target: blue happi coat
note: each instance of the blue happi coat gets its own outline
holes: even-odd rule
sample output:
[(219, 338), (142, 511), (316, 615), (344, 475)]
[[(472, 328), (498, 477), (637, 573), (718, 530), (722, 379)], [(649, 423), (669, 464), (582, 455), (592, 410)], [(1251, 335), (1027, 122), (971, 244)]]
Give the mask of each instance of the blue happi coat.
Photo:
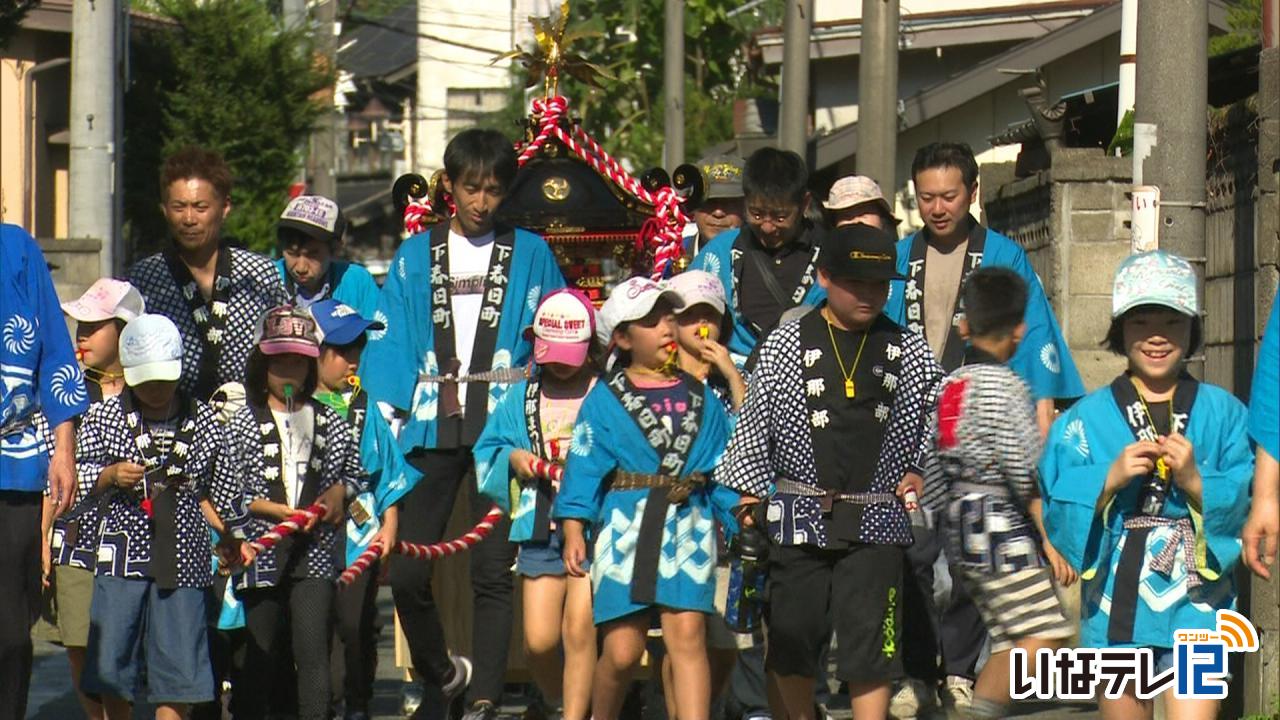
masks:
[(381, 527), (381, 519), (385, 512), (413, 488), (421, 478), (421, 473), (406, 460), (386, 420), (376, 409), (371, 407), (366, 410), (359, 436), (361, 464), (367, 474), (366, 490), (357, 497), (370, 516), (362, 525), (349, 515), (346, 526), (346, 563), (350, 564), (364, 551)]
[(1162, 516), (1175, 519), (1190, 518), (1195, 531), (1195, 565), (1201, 584), (1191, 588), (1182, 548), (1176, 550), (1171, 570), (1152, 569), (1152, 561), (1173, 538), (1174, 530), (1162, 526), (1149, 530), (1140, 572), (1131, 642), (1114, 642), (1108, 636), (1121, 554), (1132, 531), (1124, 527), (1124, 519), (1135, 514), (1142, 482), (1139, 478), (1117, 493), (1101, 515), (1094, 510), (1111, 464), (1135, 438), (1108, 386), (1094, 391), (1061, 416), (1051, 428), (1040, 464), (1044, 523), (1051, 543), (1082, 574), (1081, 645), (1091, 647), (1126, 646), (1172, 648), (1176, 629), (1216, 629), (1216, 609), (1234, 607), (1236, 590), (1232, 575), (1241, 550), (1238, 537), (1248, 511), (1253, 458), (1246, 432), (1246, 410), (1238, 400), (1221, 388), (1201, 382), (1188, 420), (1178, 419), (1178, 426), (1191, 443), (1203, 479), (1202, 510), (1189, 509), (1186, 496), (1171, 483)]
[[(419, 382), (419, 375), (437, 376), (442, 372), (436, 354), (433, 312), (429, 231), (411, 237), (399, 247), (384, 283), (375, 319), (385, 325), (385, 330), (368, 331), (370, 341), (360, 363), (366, 370), (364, 386), (373, 401), (385, 402), (410, 414), (397, 437), (402, 451), (436, 447), (440, 386), (436, 382)], [(553, 253), (541, 237), (528, 231), (516, 229), (510, 271), (499, 316), (491, 320), (497, 324), (497, 336), (490, 369), (520, 368), (528, 362), (533, 344), (524, 334), (543, 295), (566, 285)], [(490, 383), (488, 409), (492, 410), (510, 385), (502, 383)]]
[(39, 492), (45, 490), (50, 448), (35, 416), (41, 412), (51, 429), (87, 410), (89, 399), (53, 283), (42, 252), (30, 235), (15, 225), (0, 223), (0, 435), (0, 491)]
[(1249, 432), (1254, 441), (1273, 458), (1280, 458), (1280, 388), (1280, 293), (1273, 302), (1272, 311), (1264, 333), (1256, 364), (1250, 396), (1249, 421)]
[[(334, 299), (357, 310), (362, 317), (372, 318), (378, 308), (379, 288), (371, 273), (361, 264), (336, 259), (331, 261), (325, 281), (329, 289), (326, 297)], [(289, 277), (284, 258), (277, 258), (275, 264), (281, 280), (289, 291), (291, 301), (294, 287)], [(317, 297), (313, 300), (320, 300), (325, 298)]]
[(526, 542), (533, 536), (537, 493), (536, 487), (521, 487), (510, 467), (510, 456), (513, 451), (519, 449), (535, 453), (528, 431), (525, 408), (525, 396), (528, 385), (527, 380), (513, 385), (489, 416), (484, 429), (473, 449), (478, 490), (512, 516), (509, 538), (512, 542)]
[[(591, 569), (593, 588), (593, 615), (597, 625), (652, 607), (632, 601), (631, 590), (640, 526), (650, 490), (610, 490), (608, 478), (614, 470), (656, 474), (660, 465), (658, 453), (603, 380), (587, 394), (577, 418), (564, 479), (551, 514), (556, 520), (575, 519), (585, 521), (595, 541)], [(681, 503), (668, 508), (661, 538), (654, 606), (713, 613), (716, 557), (716, 519), (730, 532), (737, 531), (730, 509), (739, 501), (738, 493), (710, 482)], [(682, 472), (712, 474), (729, 440), (729, 421), (721, 403), (704, 384), (701, 423)]]
[[(734, 281), (733, 260), (734, 245), (742, 232), (740, 227), (723, 231), (709, 242), (705, 243), (690, 265), (690, 269), (704, 270), (718, 276), (726, 292), (726, 311), (733, 326), (732, 331), (724, 343), (737, 365), (741, 367), (761, 340), (742, 317), (736, 314), (734, 308), (741, 306), (735, 299), (736, 285)], [(817, 306), (826, 299), (826, 291), (821, 288), (815, 279), (805, 292), (799, 305)]]
[[(1075, 398), (1084, 395), (1085, 390), (1042, 285), (1025, 252), (1016, 242), (987, 228), (980, 266), (996, 266), (1007, 267), (1018, 273), (1028, 284), (1028, 299), (1024, 317), (1027, 327), (1022, 340), (1008, 364), (1028, 385), (1035, 399), (1056, 398)], [(889, 297), (883, 313), (905, 328), (923, 324), (923, 320), (906, 318), (906, 293), (923, 291), (908, 281), (896, 280), (891, 282)], [(909, 277), (912, 244), (916, 236), (914, 234), (897, 242), (897, 270), (901, 275)]]

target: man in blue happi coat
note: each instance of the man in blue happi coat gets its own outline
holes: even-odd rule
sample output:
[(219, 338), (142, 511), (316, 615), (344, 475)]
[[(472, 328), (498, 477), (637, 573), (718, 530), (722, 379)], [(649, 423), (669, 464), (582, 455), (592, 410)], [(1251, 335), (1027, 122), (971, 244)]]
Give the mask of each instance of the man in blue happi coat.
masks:
[[(922, 334), (946, 373), (965, 364), (966, 344), (959, 334), (958, 323), (963, 311), (958, 302), (960, 290), (968, 276), (980, 266), (1004, 266), (1013, 269), (1027, 282), (1029, 294), (1025, 317), (1027, 332), (1008, 365), (1026, 381), (1037, 404), (1037, 417), (1042, 435), (1053, 421), (1055, 400), (1083, 396), (1084, 389), (1041, 283), (1022, 248), (1016, 242), (981, 225), (969, 212), (978, 188), (978, 165), (970, 148), (963, 143), (937, 142), (918, 149), (912, 165), (912, 177), (923, 229), (897, 243), (898, 272), (906, 279), (893, 282), (884, 313), (900, 324)], [(954, 701), (963, 709), (971, 693), (975, 666), (986, 635), (976, 608), (958, 587), (953, 587), (952, 603), (944, 610), (939, 630), (946, 683), (945, 701)], [(925, 682), (938, 681), (937, 673), (917, 675), (933, 667), (934, 647), (926, 637), (915, 641), (909, 633), (907, 641), (907, 670)], [(926, 598), (933, 581), (932, 566), (940, 548), (927, 537), (909, 552), (915, 574)], [(918, 650), (924, 669), (915, 667), (913, 650)]]
[[(47, 487), (59, 515), (75, 500), (74, 419), (88, 408), (88, 396), (50, 273), (41, 250), (29, 234), (15, 225), (0, 224), (0, 718), (21, 718), (25, 713), (33, 655), (30, 629), (38, 611), (41, 592), (41, 510), (43, 494)], [(52, 429), (54, 448), (48, 447), (48, 429)]]
[[(517, 159), (511, 142), (496, 131), (473, 129), (458, 134), (444, 150), (445, 186), (457, 205), (454, 216), (403, 242), (393, 261), (374, 317), (385, 329), (373, 331), (362, 361), (364, 384), (371, 399), (406, 416), (397, 441), (410, 462), (424, 476), (400, 501), (400, 539), (418, 544), (441, 540), (459, 490), (465, 484), (477, 520), (489, 507), (474, 490), (472, 448), (490, 412), (512, 383), (525, 379), (532, 346), (525, 334), (543, 294), (564, 287), (564, 278), (549, 247), (538, 234), (498, 224), (497, 211), (516, 177)], [(512, 623), (512, 566), (515, 550), (505, 518), (487, 539), (469, 552), (475, 607), (473, 646), (475, 673), (472, 680), (472, 661), (449, 654), (431, 586), (431, 563), (398, 557), (391, 561), (390, 574), (395, 601), (415, 669), (450, 700), (470, 687), (466, 720), (494, 720), (501, 695)]]

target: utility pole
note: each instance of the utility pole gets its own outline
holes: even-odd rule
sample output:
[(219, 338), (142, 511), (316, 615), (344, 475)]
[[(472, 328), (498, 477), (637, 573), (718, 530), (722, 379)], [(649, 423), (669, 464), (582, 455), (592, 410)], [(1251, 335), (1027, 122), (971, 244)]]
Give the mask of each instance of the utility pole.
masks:
[[(1159, 247), (1189, 260), (1198, 269), (1200, 298), (1203, 294), (1206, 258), (1205, 229), (1207, 105), (1207, 51), (1208, 31), (1207, 4), (1202, 0), (1165, 0), (1138, 4), (1136, 97), (1134, 136), (1134, 185), (1155, 185), (1161, 189), (1158, 209)], [(1203, 362), (1196, 362), (1193, 367), (1201, 374)]]
[[(336, 200), (337, 162), (337, 132), (342, 118), (335, 107), (332, 94), (311, 136), (310, 170), (308, 174), (310, 182), (310, 192)], [(336, 75), (337, 70), (336, 47), (337, 18), (336, 9), (337, 0), (328, 0), (318, 6), (316, 14), (317, 51), (323, 56), (328, 70), (335, 75), (335, 82), (331, 92), (336, 94)]]
[(779, 148), (794, 151), (803, 157), (807, 156), (807, 135), (810, 63), (809, 48), (813, 10), (813, 0), (787, 0), (784, 21), (784, 47), (780, 109)]
[(100, 241), (100, 272), (102, 277), (113, 277), (119, 270), (119, 240), (117, 206), (119, 175), (116, 160), (120, 142), (118, 119), (123, 81), (118, 60), (118, 39), (121, 6), (119, 0), (75, 0), (72, 13), (72, 41), (70, 126), (69, 233), (72, 238), (92, 238)]
[[(307, 21), (306, 0), (282, 0), (282, 17), (285, 30), (305, 30)], [(304, 187), (307, 183), (310, 160), (309, 148), (306, 143), (300, 143), (299, 156), (304, 159), (297, 171), (294, 181)]]
[(1120, 47), (1118, 74), (1119, 85), (1118, 94), (1117, 127), (1128, 111), (1134, 108), (1137, 34), (1138, 0), (1122, 0)]
[(663, 165), (669, 172), (685, 161), (685, 93), (684, 70), (685, 43), (684, 30), (684, 0), (665, 0), (664, 69), (664, 154)]
[(862, 0), (862, 30), (859, 63), (859, 109), (857, 121), (857, 172), (870, 177), (878, 183), (890, 199), (895, 194), (896, 146), (898, 127), (898, 42), (899, 0)]

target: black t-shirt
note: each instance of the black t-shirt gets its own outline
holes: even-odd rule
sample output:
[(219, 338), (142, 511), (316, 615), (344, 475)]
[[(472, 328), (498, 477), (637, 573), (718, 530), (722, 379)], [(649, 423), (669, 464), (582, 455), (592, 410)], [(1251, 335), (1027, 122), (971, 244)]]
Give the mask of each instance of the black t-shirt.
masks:
[[(791, 295), (799, 285), (812, 259), (814, 246), (819, 242), (823, 230), (814, 226), (807, 226), (800, 236), (780, 248), (766, 249), (745, 225), (742, 230), (742, 273), (738, 290), (741, 313), (747, 322), (759, 329), (761, 338), (777, 325), (783, 313), (792, 307)], [(770, 292), (760, 269), (760, 265), (767, 267), (786, 297), (780, 300)], [(756, 262), (752, 255), (758, 256), (763, 262)]]
[[(874, 480), (897, 382), (901, 372), (901, 357), (889, 359), (888, 345), (900, 346), (901, 329), (881, 314), (867, 331), (845, 331), (828, 325), (821, 312), (808, 313), (801, 321), (801, 348), (819, 348), (821, 353), (811, 353), (802, 363), (806, 387), (806, 401), (810, 413), (812, 443), (819, 486), (840, 493), (868, 492)], [(864, 504), (835, 503), (830, 522), (834, 540), (855, 541), (859, 536)], [(854, 384), (854, 398), (847, 398), (844, 375), (851, 371)], [(864, 336), (867, 340), (855, 369), (854, 363)], [(832, 347), (832, 335), (839, 351), (839, 361)], [(813, 423), (814, 414), (821, 414), (822, 422)]]

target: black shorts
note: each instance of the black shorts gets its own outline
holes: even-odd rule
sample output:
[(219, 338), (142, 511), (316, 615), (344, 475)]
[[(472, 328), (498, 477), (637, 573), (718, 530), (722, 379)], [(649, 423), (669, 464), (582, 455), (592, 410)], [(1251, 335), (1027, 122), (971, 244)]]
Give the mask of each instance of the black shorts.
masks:
[(903, 549), (895, 546), (858, 544), (847, 549), (830, 550), (807, 546), (773, 546), (769, 562), (766, 664), (769, 670), (785, 676), (817, 677), (820, 656), (834, 628), (836, 639), (837, 678), (849, 682), (887, 682), (902, 674), (901, 647)]

